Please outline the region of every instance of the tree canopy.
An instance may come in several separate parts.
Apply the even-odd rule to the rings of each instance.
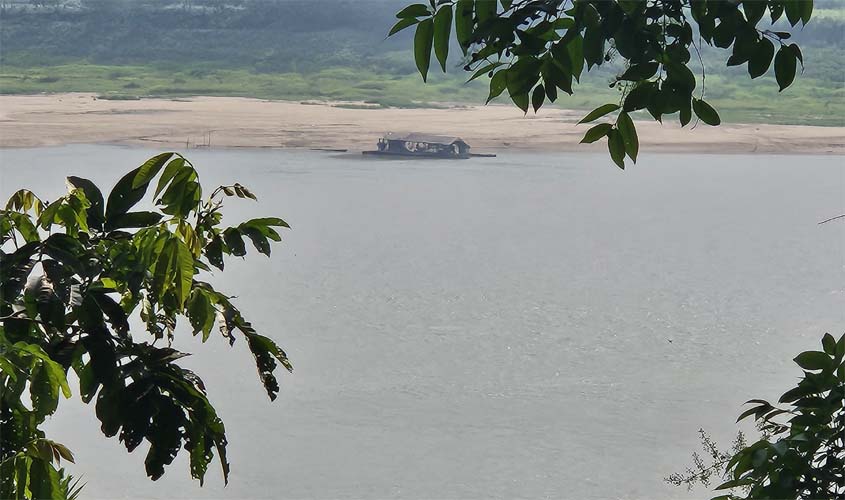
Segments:
[[[736,488],[744,489],[744,493],[716,497],[722,499],[783,498],[841,498],[845,493],[845,334],[837,340],[831,334],[824,334],[821,343],[822,350],[801,352],[793,361],[802,369],[803,375],[798,384],[783,394],[776,405],[762,399],[754,399],[747,402],[751,406],[739,416],[738,421],[753,417],[762,432],[761,439],[735,453],[724,466],[730,479],[717,487],[718,491]]]
[[[771,29],[771,24],[784,16],[792,27],[809,23],[813,12],[813,0],[498,0],[430,0],[428,4],[412,4],[399,11],[389,36],[415,25],[414,60],[424,80],[428,76],[432,54],[444,72],[452,33],[465,57],[464,71],[472,72],[470,79],[489,77],[489,101],[506,92],[515,105],[527,113],[530,107],[538,111],[545,102],[556,102],[560,92],[571,94],[585,71],[620,59],[622,68],[609,86],[619,89],[619,102],[605,104],[592,111],[579,123],[589,123],[614,113],[616,118],[588,129],[581,142],[590,143],[606,139],[611,159],[623,169],[626,156],[636,163],[639,150],[637,131],[630,114],[644,109],[654,120],[661,121],[667,116],[676,115],[682,127],[692,123],[694,115],[698,121],[714,126],[722,123],[719,114],[706,100],[705,84],[706,74],[700,52],[703,43],[730,51],[725,63],[729,66],[745,65],[751,79],[764,75],[772,65],[781,92],[792,84],[804,59],[798,44],[788,42],[792,34]]]
[[[59,467],[61,460],[74,461],[71,450],[47,438],[41,427],[47,416],[57,412],[60,396],[72,397],[68,374],[72,370],[79,381],[79,395],[85,403],[94,401],[103,434],[120,438],[129,453],[147,441],[146,472],[152,480],[158,479],[183,447],[189,455],[190,475],[201,482],[216,453],[227,481],[226,430],[197,374],[177,364],[187,354],[171,348],[180,318],[186,318],[192,332],[207,342],[215,326],[230,345],[240,337],[253,353],[260,378],[271,401],[280,389],[274,373],[278,363],[292,371],[287,355],[272,339],[258,334],[227,295],[214,288],[205,278],[213,267],[224,271],[224,256],[243,257],[247,252],[245,238],[261,253],[270,256],[271,243],[282,240],[277,228],[289,228],[287,222],[275,217],[255,218],[227,228],[221,225],[224,198],[257,198],[241,184],[219,186],[205,199],[197,170],[185,157],[172,152],[155,156],[120,179],[106,198],[93,181],[73,176],[67,178],[68,194],[49,203],[24,188],[13,194],[0,217],[0,354],[0,498],[72,498],[74,485]],[[151,210],[136,209],[155,184]]]
[[[683,473],[672,474],[664,480],[678,486],[685,485],[690,489],[699,483],[708,488],[715,479],[722,478],[715,491],[722,493],[712,500],[746,500],[762,498],[817,499],[824,498],[841,498],[845,493],[845,334],[837,340],[831,335],[826,333],[821,340],[821,350],[802,352],[792,360],[803,370],[803,376],[796,386],[786,391],[775,405],[764,399],[753,399],[746,402],[749,406],[736,421],[753,419],[761,437],[749,446],[745,433],[740,432],[729,451],[720,451],[713,441],[703,430],[699,431],[705,458],[693,453],[693,465]]]

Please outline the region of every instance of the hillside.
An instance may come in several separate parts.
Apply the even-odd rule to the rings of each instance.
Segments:
[[[385,40],[384,36],[394,20],[393,13],[408,2],[404,0],[88,0],[20,0],[2,2],[0,29],[0,92],[8,94],[75,91],[96,92],[113,99],[131,99],[147,96],[230,95],[273,99],[366,101],[383,106],[416,107],[445,102],[479,102],[487,95],[484,80],[465,86],[458,58],[453,58],[449,75],[437,75],[425,86],[416,74],[410,49],[410,32]],[[804,47],[806,71],[795,86],[779,96],[774,82],[750,82],[742,68],[726,68],[713,51],[704,51],[708,97],[720,106],[726,119],[736,121],[838,125],[845,123],[845,91],[843,87],[845,8],[833,0],[816,0],[816,17],[805,30],[794,30],[794,39]],[[559,100],[562,107],[582,108],[615,99],[615,92],[606,87],[614,69],[606,68],[587,78],[573,97]]]

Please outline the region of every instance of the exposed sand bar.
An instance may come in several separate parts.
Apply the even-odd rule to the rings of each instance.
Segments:
[[[443,109],[350,109],[330,103],[308,104],[227,97],[202,97],[174,100],[156,98],[125,101],[95,99],[95,95],[75,93],[25,96],[0,96],[0,147],[31,147],[77,143],[107,143],[148,146],[161,149],[193,147],[210,143],[211,147],[326,148],[357,150],[372,149],[378,137],[386,131],[408,131],[460,136],[479,152],[512,149],[544,151],[605,151],[604,142],[584,146],[578,143],[587,126],[574,124],[585,112],[554,109],[546,109],[524,116],[516,107],[504,105],[454,107]],[[845,154],[845,127],[823,127],[745,124],[724,124],[718,128],[701,124],[694,129],[681,129],[676,123],[663,125],[645,121],[638,124],[642,152],[661,152],[720,153]]]

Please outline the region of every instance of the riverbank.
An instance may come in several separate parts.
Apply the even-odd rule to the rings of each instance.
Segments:
[[[77,143],[102,143],[147,146],[162,149],[205,147],[218,148],[319,148],[359,150],[371,149],[380,135],[387,131],[410,131],[460,136],[478,151],[502,151],[510,149],[548,152],[565,151],[606,151],[603,143],[584,145],[578,143],[588,126],[575,124],[585,112],[547,108],[525,116],[515,107],[506,105],[445,107],[438,109],[393,109],[371,108],[359,103],[290,102],[230,97],[201,97],[180,99],[102,100],[92,94],[69,93],[37,95],[0,95],[0,148],[48,146]],[[845,127],[826,127],[752,124],[727,124],[711,127],[701,124],[694,129],[682,129],[675,123],[638,122],[642,152],[811,154],[845,154]]]

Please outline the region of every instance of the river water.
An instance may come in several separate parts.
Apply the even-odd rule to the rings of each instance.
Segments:
[[[737,429],[733,423],[743,401],[753,397],[776,398],[801,374],[789,360],[801,350],[815,348],[822,334],[845,331],[845,223],[816,224],[822,219],[845,212],[845,171],[841,157],[682,155],[642,155],[639,165],[621,173],[604,154],[502,154],[499,158],[464,161],[377,161],[312,152],[231,150],[190,152],[206,185],[237,181],[255,190],[261,203],[233,201],[226,207],[231,218],[280,215],[294,227],[269,258],[256,254],[231,262],[214,282],[232,295],[259,332],[274,338],[288,351],[297,371],[281,377],[282,392],[275,404],[266,400],[246,346],[214,336],[203,346],[185,334],[176,346],[196,354],[184,361],[204,378],[229,433],[230,485],[224,488],[215,462],[202,489],[190,480],[183,456],[155,484],[144,477],[142,448],[128,456],[118,441],[100,436],[92,407],[66,400],[49,426],[49,436],[74,449],[88,498],[650,498],[708,497],[705,490],[687,491],[664,484],[661,478],[688,465],[701,426],[726,445]],[[64,175],[80,175],[108,185],[155,151],[105,146],[3,150],[0,191],[4,198],[23,185],[49,198],[62,194]]]

